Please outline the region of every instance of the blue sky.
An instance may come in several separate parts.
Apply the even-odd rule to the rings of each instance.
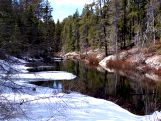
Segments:
[[[79,11],[79,13],[81,13],[84,6],[84,5],[92,2],[92,0],[49,0],[50,3],[53,8],[53,12],[52,14],[55,22],[59,19],[61,22],[65,17],[69,17],[68,16],[73,14],[76,10],[77,8]]]

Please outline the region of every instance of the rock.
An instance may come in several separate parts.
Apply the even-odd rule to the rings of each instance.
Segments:
[[[128,55],[128,52],[126,51],[124,51],[119,54],[119,59],[122,60],[126,59]]]
[[[101,72],[105,72],[104,68],[102,66],[98,66],[97,69],[97,71]]]
[[[102,60],[105,56],[105,54],[101,53],[99,55],[98,53],[96,57],[98,60]]]
[[[145,58],[146,59],[144,54],[142,53],[137,53],[139,54],[135,54],[128,59],[132,62],[130,63],[140,63],[140,64],[145,62]]]
[[[104,68],[106,68],[107,63],[111,60],[116,60],[116,56],[115,55],[111,55],[106,57],[101,61],[99,62],[99,66],[100,65]]]
[[[84,55],[90,55],[94,54],[94,51],[93,50],[89,50],[82,53]]]
[[[92,50],[90,50],[86,53],[89,55],[94,54],[94,51]]]
[[[80,54],[76,52],[70,52],[66,54],[65,55],[65,59],[75,59],[73,58],[79,59],[80,58]]]
[[[128,53],[133,54],[135,54],[139,52],[139,48],[133,48],[129,50],[128,49]]]
[[[161,76],[160,78],[158,75],[151,73],[150,74],[146,73],[145,76],[150,79],[154,81],[160,81]]]
[[[156,56],[149,57],[145,62],[147,65],[153,68],[159,69],[160,67],[161,69],[161,55],[154,55]]]

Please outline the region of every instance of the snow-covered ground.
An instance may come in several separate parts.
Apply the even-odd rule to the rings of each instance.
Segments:
[[[14,73],[21,72],[29,72],[25,69],[29,68],[24,65],[25,64],[15,63],[11,63],[7,61],[1,60],[0,61],[0,73],[5,73],[10,72]]]
[[[11,93],[9,94],[3,94],[11,100],[15,99],[13,100],[22,104],[20,107],[25,111],[23,112],[18,112],[20,113],[17,118],[10,120],[13,121],[64,121],[114,121],[130,121],[137,121],[141,119],[141,117],[133,114],[127,111],[115,104],[111,102],[100,99],[98,99],[80,94],[76,93],[66,94],[61,93],[57,94],[52,93],[52,89],[42,88],[37,88],[35,93],[34,91],[32,95],[25,94],[20,96],[19,94],[16,95]]]
[[[18,108],[18,110],[13,110],[12,117],[7,119],[10,121],[157,121],[161,120],[161,113],[159,112],[155,112],[154,114],[147,116],[138,116],[133,114],[117,105],[112,102],[101,99],[94,98],[89,96],[83,95],[76,92],[73,92],[69,94],[59,93],[55,93],[55,90],[51,88],[46,87],[42,87],[34,85],[28,83],[31,79],[35,81],[36,80],[40,81],[41,79],[54,80],[59,80],[64,79],[68,80],[76,77],[72,74],[65,72],[41,72],[34,74],[36,73],[28,73],[24,71],[19,74],[16,74],[11,78],[16,79],[20,76],[20,80],[15,80],[15,83],[24,87],[24,89],[29,89],[28,92],[24,93],[8,91],[6,91],[0,95],[8,99],[8,101],[13,102],[14,106]],[[22,66],[23,69],[26,68],[23,64]],[[25,79],[25,81],[20,81],[23,79]]]
[[[160,114],[159,112],[155,112],[155,113],[149,116],[139,116],[135,115],[115,104],[109,101],[104,100],[91,97],[83,95],[78,93],[73,93],[75,92],[68,94],[61,93],[55,94],[52,89],[48,88],[39,87],[33,86],[36,87],[36,91],[32,91],[32,94],[23,94],[7,93],[3,94],[3,96],[8,97],[9,100],[13,100],[13,101],[18,104],[22,104],[20,106],[21,110],[18,112],[14,114],[16,114],[15,118],[9,120],[12,121],[159,121],[160,118],[161,120]],[[34,85],[30,85],[31,87]]]

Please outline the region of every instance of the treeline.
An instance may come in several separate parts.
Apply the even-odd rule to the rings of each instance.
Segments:
[[[125,49],[134,45],[141,46],[147,46],[153,42],[154,44],[161,36],[161,0],[93,0],[93,3],[87,5],[86,4],[80,16],[77,10],[72,16],[65,18],[61,24],[62,25],[60,38],[62,45],[62,51],[68,52],[71,51],[82,51],[88,48],[94,49],[97,48],[104,48],[107,56],[108,50],[112,51],[116,51],[121,49]]]
[[[51,15],[52,9],[48,0],[0,0],[0,52],[14,55],[13,54],[17,56],[21,55],[30,56],[43,54],[47,54],[49,51],[53,51],[53,47],[56,43],[55,40],[58,41],[55,37],[59,34],[55,33],[55,29],[56,27]]]
[[[117,52],[121,49],[125,49],[131,47],[135,45],[140,46],[147,46],[150,44],[155,43],[161,36],[161,0],[93,0],[92,4],[85,5],[81,14],[77,11],[72,15],[66,18],[61,22],[57,21],[57,23],[54,22],[51,15],[52,9],[48,0],[0,0],[0,52],[17,55],[28,56],[40,56],[47,55],[54,52],[65,51],[63,52],[76,51],[83,51],[88,49],[103,48],[107,56],[108,51],[113,51]]]

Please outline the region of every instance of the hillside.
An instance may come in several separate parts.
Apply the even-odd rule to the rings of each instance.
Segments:
[[[134,72],[141,74],[139,75],[143,75],[145,74],[153,80],[159,80],[159,78],[161,75],[161,43],[159,42],[155,43],[157,44],[153,44],[147,47],[141,47],[143,48],[137,47],[135,47],[131,49],[122,51],[119,53],[117,58],[116,55],[111,55],[107,57],[104,58],[99,64],[106,69],[111,69],[120,70],[128,74],[131,72],[132,72],[131,75],[135,73]]]

